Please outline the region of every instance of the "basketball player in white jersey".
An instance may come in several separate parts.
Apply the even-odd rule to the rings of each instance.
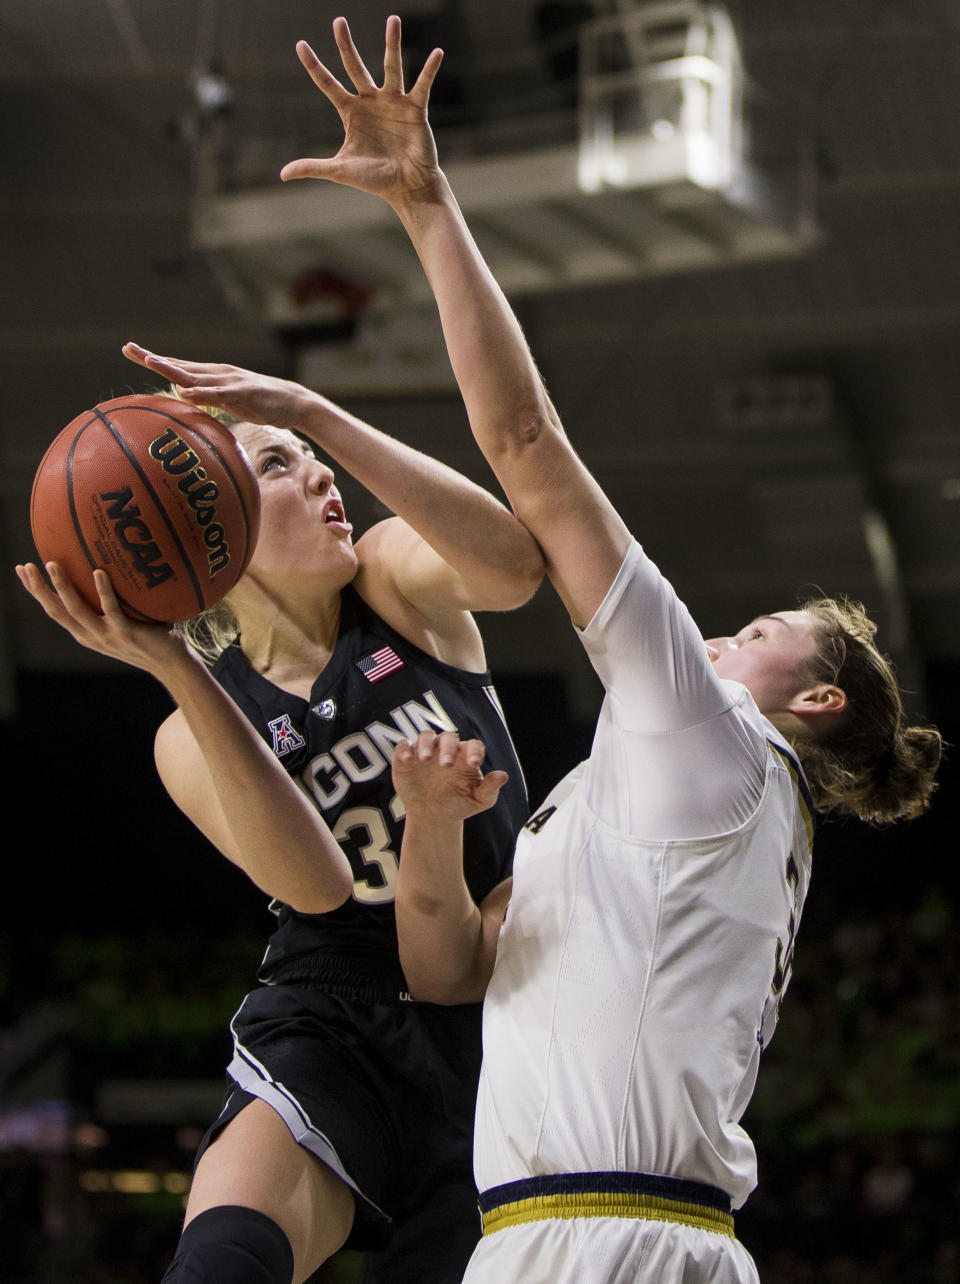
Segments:
[[[301,44],[300,59],[343,118],[347,138],[337,157],[287,166],[285,178],[318,177],[356,186],[387,199],[411,237],[436,295],[450,356],[475,436],[519,516],[543,549],[547,569],[606,691],[591,756],[554,790],[518,838],[514,877],[476,906],[464,885],[458,838],[463,818],[491,803],[503,773],[479,774],[480,746],[429,732],[395,753],[394,778],[407,812],[396,905],[402,962],[412,995],[436,1003],[467,1002],[485,994],[484,1053],[475,1135],[475,1169],[486,1231],[465,1275],[468,1284],[746,1283],[757,1278],[751,1257],[734,1237],[732,1214],[756,1184],[755,1154],[740,1122],[789,980],[794,939],[809,881],[814,810],[835,808],[873,820],[912,816],[926,807],[941,747],[935,730],[905,727],[899,693],[862,610],[825,599],[758,618],[732,636],[706,643],[681,602],[633,537],[567,440],[511,311],[477,250],[440,169],[426,118],[426,95],[441,58],[434,50],[411,95],[403,94],[398,18],[389,19],[382,89],[363,65],[342,18],[333,27],[353,95]]]

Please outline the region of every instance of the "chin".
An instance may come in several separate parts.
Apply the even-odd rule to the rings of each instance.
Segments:
[[[355,554],[351,545],[348,550],[351,555],[343,560],[342,567],[342,586],[351,583],[356,577],[359,570],[359,561]]]

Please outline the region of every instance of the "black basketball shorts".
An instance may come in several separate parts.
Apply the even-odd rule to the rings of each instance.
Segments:
[[[340,1175],[355,1192],[356,1216],[346,1248],[373,1252],[363,1279],[440,1283],[459,1281],[481,1229],[472,1169],[473,1120],[481,1054],[480,1005],[447,1007],[403,1001],[366,1003],[310,988],[282,984],[258,988],[248,995],[231,1023],[234,1045],[224,1109],[201,1142],[197,1159],[220,1131],[253,1097],[266,1101],[281,1115],[296,1140]]]

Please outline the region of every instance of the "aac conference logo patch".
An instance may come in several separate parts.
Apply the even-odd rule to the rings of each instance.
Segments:
[[[278,757],[282,757],[295,750],[304,747],[306,743],[304,739],[291,724],[290,715],[284,714],[279,717],[268,722],[268,728],[272,734],[274,752]]]

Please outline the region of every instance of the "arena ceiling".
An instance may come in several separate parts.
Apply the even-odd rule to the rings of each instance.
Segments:
[[[793,253],[649,269],[633,242],[614,249],[637,266],[593,280],[571,269],[564,239],[573,217],[557,198],[516,191],[509,228],[478,209],[475,226],[496,271],[518,282],[514,295],[530,342],[573,439],[638,535],[672,578],[707,632],[727,631],[756,611],[789,605],[806,584],[862,596],[873,609],[919,701],[927,662],[960,660],[960,141],[955,106],[960,75],[960,11],[948,0],[740,0],[730,6],[758,120],[777,115],[808,139],[815,172],[815,234]],[[79,410],[144,383],[118,352],[128,337],[163,351],[288,373],[303,369],[304,347],[263,316],[216,257],[197,244],[197,220],[214,189],[269,184],[285,159],[336,148],[336,121],[295,60],[294,43],[303,36],[334,64],[330,21],[343,10],[372,65],[378,61],[387,4],[365,0],[339,9],[327,0],[32,0],[29,5],[0,2],[0,136],[2,140],[0,370],[4,414],[0,536],[7,566],[31,555],[27,511],[32,473],[51,437]],[[625,0],[545,4],[527,0],[417,0],[400,7],[411,65],[437,43],[448,51],[432,110],[443,161],[465,175],[485,161],[577,139],[572,54],[576,20],[629,8]],[[483,478],[455,399],[438,375],[436,387],[343,390],[355,411]],[[491,659],[499,669],[564,668],[585,698],[590,681],[547,593],[522,616],[488,622]],[[10,576],[2,598],[7,708],[18,672],[104,668],[49,625]],[[360,276],[406,252],[392,231],[383,242],[354,245]],[[511,272],[519,260],[535,263],[530,280]]]

